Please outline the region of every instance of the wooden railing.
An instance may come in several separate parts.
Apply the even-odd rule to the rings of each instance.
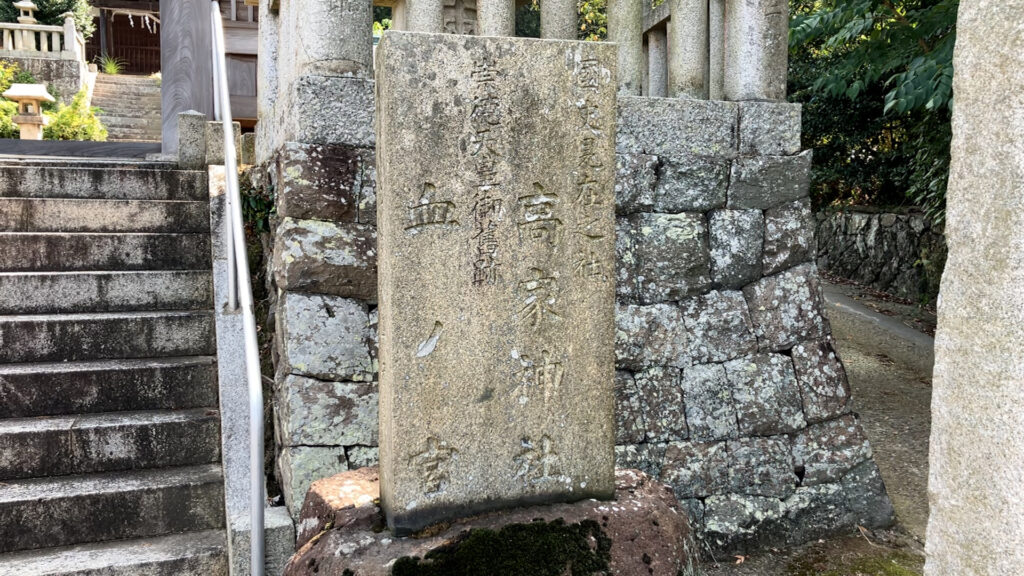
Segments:
[[[30,24],[0,23],[0,37],[2,41],[0,48],[0,58],[5,56],[16,57],[28,57],[85,61],[85,40],[75,29],[74,21],[68,17],[62,26]]]

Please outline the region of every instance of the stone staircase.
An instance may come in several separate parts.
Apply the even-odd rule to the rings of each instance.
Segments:
[[[50,162],[46,165],[26,161],[0,166],[0,387],[0,576],[54,576],[227,575],[227,562],[218,399],[208,191],[206,172],[182,171],[164,163]]]
[[[117,141],[161,141],[161,89],[152,78],[146,76],[110,75],[99,73],[97,77],[93,94],[92,105],[100,108],[102,112],[99,118],[108,131],[108,140]]]

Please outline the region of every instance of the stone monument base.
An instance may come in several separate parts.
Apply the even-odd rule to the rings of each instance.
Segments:
[[[361,468],[314,482],[306,497],[298,524],[297,553],[290,559],[284,576],[324,575],[367,576],[403,576],[443,574],[485,574],[489,576],[534,576],[572,574],[631,576],[675,576],[696,574],[699,555],[693,540],[686,512],[679,505],[670,488],[635,470],[617,470],[614,501],[585,500],[576,503],[526,507],[491,513],[432,526],[410,537],[397,538],[385,529],[385,519],[379,507],[379,480],[376,468]]]

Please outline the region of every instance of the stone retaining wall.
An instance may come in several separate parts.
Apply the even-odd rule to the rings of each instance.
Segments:
[[[817,217],[817,262],[821,269],[832,274],[899,297],[919,302],[934,302],[938,293],[939,283],[946,259],[946,246],[943,226],[933,224],[922,213],[881,213],[853,210],[819,213]]]
[[[849,391],[823,315],[813,248],[813,220],[807,196],[811,152],[800,152],[800,110],[797,105],[619,97],[617,201],[617,457],[620,465],[640,468],[670,484],[690,509],[692,522],[711,549],[726,551],[805,541],[839,529],[888,524],[893,513],[861,427],[848,408]],[[278,223],[272,268],[277,288],[275,413],[279,477],[289,509],[297,516],[307,487],[316,479],[374,463],[377,457],[375,180],[373,142],[365,137],[373,113],[350,114],[344,133],[361,135],[331,144],[285,144],[268,168],[277,192]]]

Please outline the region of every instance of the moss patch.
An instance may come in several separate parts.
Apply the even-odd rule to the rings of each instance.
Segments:
[[[568,574],[572,576],[590,576],[607,572],[609,568],[611,541],[596,521],[588,520],[569,525],[560,519],[550,522],[535,522],[528,524],[510,524],[497,531],[486,529],[475,529],[462,533],[454,542],[428,552],[423,559],[416,557],[403,557],[396,561],[392,571],[392,576],[562,576]]]
[[[867,557],[860,557],[846,560],[841,557],[831,558],[822,558],[814,555],[797,559],[790,563],[788,573],[792,576],[920,576],[922,560],[918,557],[898,551],[892,551],[885,554]]]

